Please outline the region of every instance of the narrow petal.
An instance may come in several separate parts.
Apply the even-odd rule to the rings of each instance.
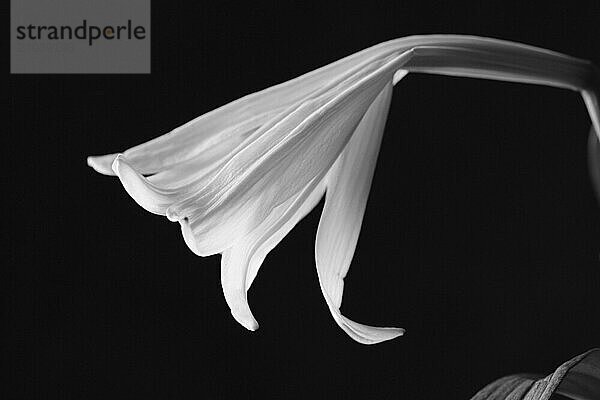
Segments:
[[[397,337],[403,333],[403,329],[372,327],[356,323],[341,315],[339,309],[341,305],[343,289],[343,280],[347,273],[353,256],[359,235],[370,188],[392,95],[392,82],[380,93],[363,117],[332,175],[329,179],[325,204],[319,225],[316,242],[316,263],[321,289],[335,321],[354,339],[362,343],[375,343]]]
[[[302,192],[275,209],[260,226],[233,246],[223,252],[221,262],[221,279],[224,296],[234,318],[242,325],[252,331],[258,329],[258,324],[251,311],[247,299],[247,291],[255,278],[259,268],[266,256],[308,212],[313,209],[323,195],[325,190],[324,182],[311,182]]]
[[[325,193],[325,179],[313,188],[311,183],[310,192],[303,192],[301,196],[294,206],[290,207],[278,220],[276,224],[271,225],[268,230],[264,229],[262,232],[254,234],[254,252],[247,274],[246,289],[249,289],[257,275],[259,269],[263,261],[270,251],[276,247],[283,239],[319,202]]]
[[[247,292],[245,288],[246,282],[246,275],[249,262],[248,249],[245,243],[231,247],[222,253],[221,264],[221,282],[224,295],[227,303],[235,320],[247,329],[253,331],[258,329],[258,323],[252,313],[247,300]]]

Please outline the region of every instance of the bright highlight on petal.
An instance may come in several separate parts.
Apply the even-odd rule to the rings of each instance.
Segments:
[[[320,200],[326,192],[326,199],[317,234],[315,254],[318,277],[326,303],[336,323],[354,340],[368,345],[403,335],[403,329],[371,327],[352,321],[341,314],[344,278],[348,272],[358,240],[394,86],[408,73],[428,73],[540,84],[580,91],[592,121],[589,149],[589,163],[593,182],[600,188],[600,113],[599,109],[600,73],[591,63],[539,48],[494,39],[455,35],[431,35],[402,38],[379,44],[292,80],[244,97],[199,117],[164,135],[119,153],[88,158],[88,165],[104,175],[116,175],[129,195],[144,209],[180,223],[183,237],[190,250],[202,257],[222,252],[221,279],[225,299],[235,319],[249,330],[257,330],[258,324],[249,307],[247,293],[265,257]]]

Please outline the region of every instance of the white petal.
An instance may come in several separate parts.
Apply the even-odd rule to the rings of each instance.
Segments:
[[[322,291],[330,310],[336,321],[352,338],[362,343],[375,343],[397,337],[403,333],[403,329],[372,327],[356,323],[341,315],[339,309],[341,305],[343,289],[343,281],[351,262],[359,235],[383,133],[392,94],[392,86],[390,82],[378,96],[361,121],[335,169],[335,173],[329,178],[325,204],[319,225],[316,242],[316,258],[317,270]]]
[[[247,292],[245,288],[246,282],[246,275],[249,262],[248,250],[246,244],[240,244],[232,247],[226,250],[222,253],[221,264],[221,282],[224,296],[234,318],[243,326],[249,330],[253,331],[258,329],[258,324],[251,311],[247,299]]]
[[[240,134],[224,139],[208,148],[198,156],[180,163],[175,166],[161,170],[160,172],[148,177],[149,182],[161,187],[175,189],[184,187],[206,176],[217,168],[222,165],[224,161],[248,136],[254,132],[254,130],[250,130]]]
[[[221,142],[236,141],[236,137],[243,138],[287,108],[292,106],[321,88],[326,84],[359,69],[375,60],[385,58],[394,52],[401,53],[404,46],[390,42],[386,42],[351,55],[337,61],[293,79],[246,96],[206,113],[163,135],[119,153],[87,157],[88,164],[98,172],[108,175],[114,175],[111,165],[118,154],[123,154],[129,161],[132,167],[142,174],[153,174],[169,169],[177,169],[180,164],[195,160],[201,163],[205,153],[213,146]],[[236,146],[230,146],[229,151],[233,150]]]
[[[247,275],[246,288],[248,290],[252,284],[264,259],[272,249],[276,247],[280,242],[319,202],[323,196],[326,188],[323,180],[309,193],[305,192],[302,193],[299,201],[297,201],[298,206],[294,205],[283,215],[279,219],[277,223],[272,225],[267,231],[266,229],[259,235],[253,233],[255,245],[255,252],[250,263]],[[308,196],[304,199],[306,193]]]
[[[406,70],[399,70],[394,74],[392,84],[393,82],[393,86],[408,74],[408,71]]]
[[[196,145],[205,149],[202,154],[170,166],[149,177],[145,177],[141,174],[149,171],[148,166],[141,163],[139,154],[130,149],[126,153],[131,154],[137,159],[141,169],[126,155],[110,155],[90,158],[95,169],[105,169],[104,163],[113,161],[112,171],[118,175],[126,190],[140,206],[150,212],[164,216],[166,211],[171,206],[171,213],[167,214],[171,220],[180,222],[184,219],[176,209],[185,205],[197,207],[210,201],[206,193],[213,190],[216,182],[218,195],[220,183],[217,174],[233,176],[230,171],[221,172],[223,168],[235,155],[238,171],[248,169],[248,165],[240,165],[240,160],[255,164],[258,152],[267,153],[279,142],[283,141],[284,136],[276,133],[286,129],[291,130],[302,121],[306,119],[317,106],[333,99],[345,89],[384,65],[386,60],[378,60],[360,64],[346,69],[345,75],[341,75],[331,79],[312,92],[313,102],[307,105],[308,99],[273,117],[261,126],[259,130],[248,131],[237,127],[230,128],[227,135],[222,133],[211,137]],[[191,225],[189,217],[182,225],[185,240],[193,251],[200,255],[212,254],[218,251],[208,253],[192,242]],[[175,150],[179,145],[170,143],[167,147],[169,158],[177,157]],[[134,148],[154,148],[154,143],[161,140],[157,139]],[[254,128],[259,117],[254,117],[246,126]],[[252,213],[244,213],[250,221],[258,221]],[[248,222],[242,219],[236,219],[238,228]],[[147,153],[146,157],[155,158],[160,156]],[[174,132],[163,137],[174,138]],[[213,182],[213,187],[206,187],[208,182]],[[246,148],[252,147],[254,154]],[[230,207],[229,214],[235,207]],[[182,134],[184,139],[188,134]],[[263,134],[270,131],[270,135]]]
[[[167,216],[173,220],[188,218],[196,240],[196,247],[202,256],[221,252],[237,239],[246,235],[259,224],[277,206],[296,194],[313,179],[320,180],[327,172],[343,150],[364,113],[398,68],[410,58],[410,54],[404,54],[381,61],[369,74],[361,74],[355,83],[341,86],[339,90],[327,92],[313,101],[305,101],[301,106],[246,147],[229,162],[206,187],[193,196],[172,205],[167,211]]]
[[[221,143],[229,143],[228,147],[222,151],[226,154],[233,150],[241,141],[265,122],[283,109],[275,107],[254,116],[238,122],[231,121],[226,125],[228,113],[218,113],[223,107],[198,117],[168,133],[119,153],[88,157],[88,164],[98,172],[108,175],[113,175],[110,166],[118,154],[123,154],[130,162],[132,166],[142,174],[152,174],[167,170],[177,169],[180,164],[204,158],[206,152],[210,151],[212,147]]]
[[[258,329],[258,324],[251,312],[247,299],[247,291],[255,278],[259,268],[266,256],[308,212],[313,209],[323,195],[325,190],[324,182],[317,183],[311,182],[302,192],[275,209],[263,223],[250,234],[239,241],[233,246],[223,252],[221,263],[221,279],[224,296],[234,318],[242,325],[250,330]]]
[[[165,216],[165,212],[169,205],[173,203],[176,197],[172,192],[158,188],[151,183],[130,165],[129,161],[122,155],[117,155],[112,164],[112,169],[119,178],[123,186],[129,195],[143,208],[152,213]]]

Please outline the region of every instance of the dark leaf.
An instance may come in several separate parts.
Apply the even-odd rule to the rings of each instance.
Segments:
[[[600,400],[600,349],[593,349],[566,362],[557,368],[555,372],[544,378],[533,375],[513,375],[501,378],[486,386],[475,395],[471,400],[548,400],[555,393],[569,399],[578,400]]]

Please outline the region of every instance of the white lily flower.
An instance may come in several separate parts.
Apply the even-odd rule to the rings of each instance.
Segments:
[[[247,293],[265,257],[306,214],[327,194],[316,238],[316,265],[321,289],[334,320],[354,341],[369,344],[391,339],[403,334],[403,329],[365,326],[347,318],[340,313],[344,278],[348,271],[358,238],[394,86],[407,72],[417,72],[491,79],[548,85],[580,91],[590,114],[596,134],[600,134],[600,115],[598,101],[600,87],[597,69],[591,63],[539,48],[499,40],[469,36],[432,35],[402,38],[379,44],[292,80],[244,97],[201,116],[164,135],[120,153],[88,158],[88,164],[100,173],[118,176],[129,195],[144,209],[180,223],[185,242],[194,253],[201,256],[222,253],[221,273],[224,295],[235,319],[247,329],[254,330],[259,327],[248,306]]]

